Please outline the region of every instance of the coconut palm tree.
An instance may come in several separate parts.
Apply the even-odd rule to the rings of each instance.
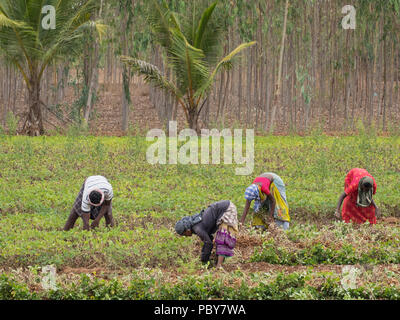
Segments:
[[[40,135],[44,133],[42,114],[42,104],[40,97],[41,80],[46,67],[57,59],[67,55],[76,54],[76,42],[82,35],[84,30],[95,27],[98,32],[104,32],[104,26],[90,18],[98,6],[98,1],[92,0],[0,0],[0,50],[9,62],[15,65],[22,75],[28,90],[28,110],[22,132],[29,135]],[[54,10],[55,25],[48,28],[44,22],[52,12],[46,10],[45,6],[53,6]]]
[[[165,51],[166,60],[172,71],[174,80],[170,81],[157,67],[147,62],[134,57],[121,56],[121,60],[131,68],[136,73],[144,76],[145,81],[154,86],[170,92],[177,100],[184,111],[189,127],[199,132],[198,120],[202,107],[218,73],[223,68],[229,69],[232,65],[234,57],[246,48],[255,44],[255,42],[243,43],[227,55],[221,59],[223,36],[217,20],[212,18],[218,2],[214,2],[202,11],[196,10],[195,6],[198,1],[194,0],[193,8],[191,16],[178,15],[169,9],[166,1],[151,0],[147,17],[153,36]]]

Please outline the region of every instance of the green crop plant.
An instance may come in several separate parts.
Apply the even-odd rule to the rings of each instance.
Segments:
[[[146,162],[145,151],[151,143],[137,133],[127,137],[59,136],[28,137],[0,135],[0,269],[6,270],[1,281],[1,295],[6,299],[17,297],[29,299],[151,299],[155,298],[204,299],[291,299],[398,298],[398,278],[395,267],[400,261],[398,250],[400,243],[398,224],[386,224],[379,220],[377,225],[355,226],[334,220],[333,214],[339,194],[343,191],[344,177],[351,168],[365,166],[377,181],[378,189],[374,198],[385,217],[398,216],[400,205],[398,186],[400,175],[400,140],[389,137],[374,137],[370,145],[375,153],[368,162],[359,145],[367,140],[361,136],[331,137],[315,133],[308,137],[256,137],[254,172],[249,176],[235,176],[235,165],[222,164],[214,165],[152,165]],[[241,233],[234,258],[226,260],[228,270],[223,281],[204,279],[200,275],[214,273],[213,262],[204,267],[199,260],[201,242],[196,238],[177,237],[173,227],[180,217],[198,212],[214,201],[229,199],[237,205],[239,217],[245,204],[244,190],[258,174],[268,171],[276,172],[285,181],[291,217],[291,228],[286,232],[280,234],[268,229],[263,235],[249,228],[250,214]],[[117,225],[109,230],[102,221],[98,229],[87,232],[81,230],[81,221],[69,232],[61,231],[84,179],[91,174],[101,174],[108,178],[114,189],[113,212]],[[376,270],[383,279],[375,287],[373,278],[365,278],[363,288],[347,292],[340,286],[340,274],[333,280],[323,279],[323,285],[311,285],[312,279],[321,277],[314,271],[302,278],[286,273],[274,283],[278,271],[287,268],[332,268],[339,265],[364,266]],[[11,270],[21,269],[31,274],[30,268],[37,269],[50,264],[55,265],[59,274],[58,291],[45,292],[35,289],[39,284],[30,283],[40,275],[34,274],[29,278],[14,279]],[[64,282],[64,269],[102,269],[112,274],[121,274],[131,279],[122,283],[105,281],[98,275],[72,286]],[[143,270],[162,270],[163,279],[142,276]],[[249,265],[260,272],[250,276],[247,270]],[[273,266],[271,273],[262,272],[266,264]],[[247,237],[256,240],[255,244],[246,243]],[[137,271],[141,276],[131,275]]]

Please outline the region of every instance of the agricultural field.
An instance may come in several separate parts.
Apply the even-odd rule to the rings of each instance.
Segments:
[[[253,174],[249,176],[235,176],[236,164],[182,165],[150,165],[146,159],[146,151],[151,142],[140,136],[110,137],[76,136],[42,136],[36,138],[0,135],[0,299],[400,299],[400,139],[398,135],[381,137],[361,130],[357,135],[341,137],[328,136],[315,132],[309,136],[260,136],[255,138],[255,161]],[[189,238],[177,236],[174,230],[175,221],[186,215],[193,214],[215,201],[230,200],[236,204],[240,218],[244,207],[244,191],[258,173],[274,171],[285,181],[292,222],[290,229],[286,232],[271,225],[265,233],[250,229],[251,213],[239,235],[234,256],[226,261],[223,270],[216,270],[213,264],[203,265],[199,259],[202,242],[195,236]],[[383,215],[376,225],[354,225],[335,220],[333,216],[338,197],[343,190],[345,174],[353,167],[365,168],[375,177],[378,188],[374,198]],[[105,228],[103,219],[97,230],[83,231],[81,219],[69,232],[61,231],[85,177],[95,174],[106,176],[114,188],[113,213],[117,225],[110,229]],[[56,266],[56,288],[45,290],[42,286],[42,266]]]

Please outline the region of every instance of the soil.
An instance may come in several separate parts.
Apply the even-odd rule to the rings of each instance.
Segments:
[[[244,231],[239,233],[235,249],[235,256],[224,263],[223,268],[226,272],[231,272],[239,270],[245,274],[249,275],[256,272],[265,273],[273,273],[282,272],[286,274],[296,272],[304,272],[311,269],[315,272],[329,272],[341,274],[343,265],[328,265],[324,264],[311,266],[304,266],[300,265],[292,266],[272,264],[264,262],[248,262],[255,249],[261,247],[266,238],[256,234],[250,234]],[[78,268],[66,267],[58,271],[62,274],[91,274],[97,277],[108,279],[115,275],[120,276],[126,274],[126,270],[113,270],[101,267],[91,268],[86,268],[80,267]],[[175,280],[183,276],[182,271],[178,272],[172,268],[164,266],[161,271],[170,278]],[[389,226],[400,225],[400,218],[394,217],[385,217],[379,222]],[[194,239],[193,253],[191,252],[194,256],[198,255],[201,247],[201,240]],[[400,265],[393,264],[383,266],[385,269],[400,273]],[[381,266],[355,265],[355,267],[365,270],[376,268],[381,268]],[[194,271],[190,271],[190,274],[195,274],[199,275],[203,273],[202,269]],[[270,228],[269,232],[274,233],[281,232],[280,229]],[[212,255],[211,260],[215,259],[215,255]],[[215,269],[212,266],[211,270]]]

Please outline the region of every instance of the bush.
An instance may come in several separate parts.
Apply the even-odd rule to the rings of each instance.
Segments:
[[[0,276],[0,300],[18,300],[33,299],[37,298],[35,293],[31,293],[25,284],[16,282],[16,281],[10,278],[7,275],[3,274],[1,275]]]
[[[16,135],[17,133],[19,118],[12,113],[13,112],[8,111],[6,115],[6,126],[8,130],[7,131],[8,135]]]

